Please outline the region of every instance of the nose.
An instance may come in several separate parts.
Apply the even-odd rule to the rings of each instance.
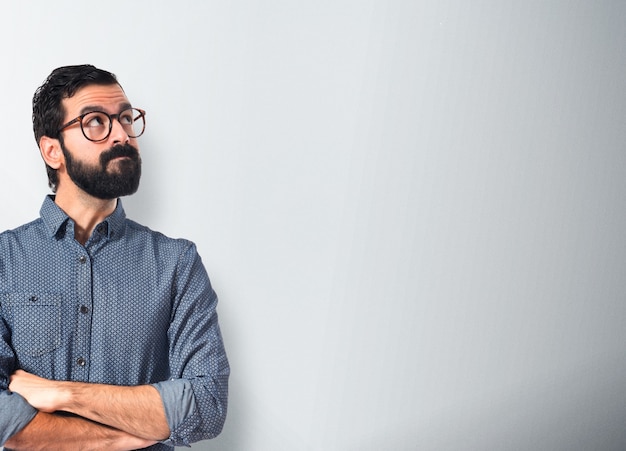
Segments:
[[[118,144],[122,143],[124,144],[130,142],[130,138],[128,134],[120,123],[118,118],[113,118],[111,125],[111,131],[109,139],[111,140],[113,144]]]

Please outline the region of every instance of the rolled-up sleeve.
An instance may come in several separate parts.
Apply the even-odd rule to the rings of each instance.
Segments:
[[[14,372],[15,360],[14,352],[9,345],[10,335],[5,323],[0,318],[0,444],[2,445],[12,436],[21,430],[33,419],[37,412],[22,396],[16,393],[11,393],[8,389],[10,375]],[[2,299],[0,295],[0,312]]]
[[[171,432],[169,439],[163,443],[176,446],[188,446],[192,443],[217,436],[223,428],[227,411],[228,381],[230,370],[218,321],[216,309],[218,298],[212,287],[207,273],[193,243],[190,244],[179,258],[173,290],[173,304],[172,317],[168,335],[170,346],[169,353],[171,380],[158,383],[153,385],[161,394]]]
[[[15,393],[11,393],[7,390],[1,390],[0,395],[0,444],[4,445],[5,442],[12,436],[23,429],[34,417],[38,411],[30,405],[23,397]]]

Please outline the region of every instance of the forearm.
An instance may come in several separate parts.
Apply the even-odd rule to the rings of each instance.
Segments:
[[[69,412],[92,421],[103,424],[141,438],[158,441],[167,439],[170,433],[166,418],[165,411],[159,392],[153,387],[148,385],[138,386],[121,386],[49,380],[18,370],[11,377],[9,389],[21,395],[34,407],[42,412],[52,413],[58,411]]]
[[[60,393],[60,402],[55,410],[63,410],[112,427],[146,439],[157,440],[163,440],[168,438],[170,433],[162,401],[158,392],[154,387],[148,385],[131,387],[124,387],[109,385],[78,383],[73,382],[61,382],[58,389]]]
[[[27,426],[8,440],[4,446],[12,450],[38,450],[53,449],[61,451],[84,450],[112,450],[123,451],[144,448],[157,442],[156,441],[143,439],[119,430],[78,417],[71,417],[39,412]]]

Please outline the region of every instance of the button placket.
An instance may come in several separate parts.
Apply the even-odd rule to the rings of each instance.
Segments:
[[[89,381],[89,365],[88,356],[90,355],[91,329],[92,283],[92,275],[91,260],[89,255],[84,248],[77,258],[78,263],[77,272],[76,286],[78,318],[76,324],[74,354],[74,359],[76,372],[74,380],[81,381]]]

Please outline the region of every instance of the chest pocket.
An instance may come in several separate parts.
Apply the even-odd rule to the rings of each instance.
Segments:
[[[38,357],[53,351],[61,345],[61,295],[51,294],[40,295],[21,293],[10,293],[4,295],[2,299],[2,312],[5,320],[11,331],[12,346],[18,355],[27,355],[31,357]]]

